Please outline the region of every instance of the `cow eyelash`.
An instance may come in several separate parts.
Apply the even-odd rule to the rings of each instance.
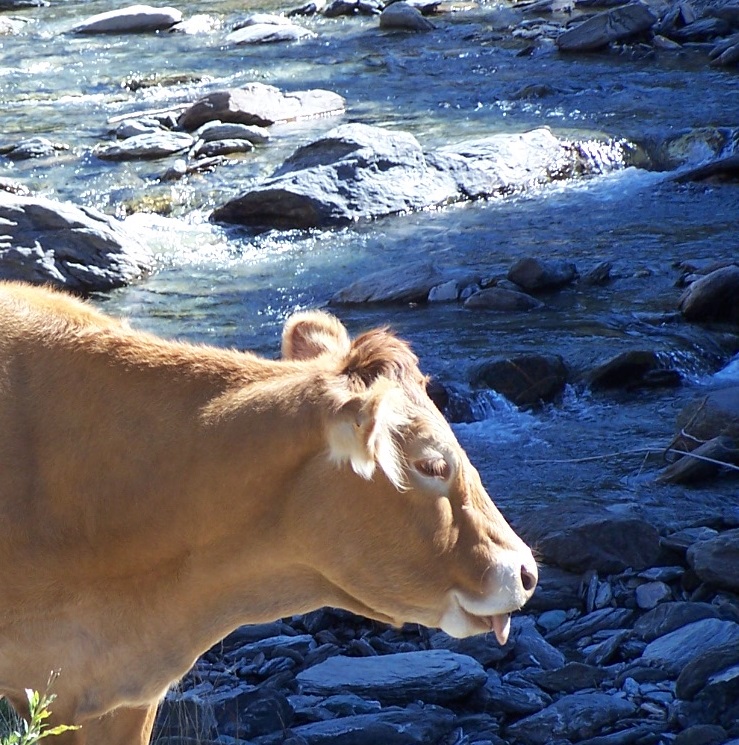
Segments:
[[[450,476],[450,467],[447,461],[442,458],[427,459],[419,460],[414,463],[415,469],[425,476],[445,480]]]

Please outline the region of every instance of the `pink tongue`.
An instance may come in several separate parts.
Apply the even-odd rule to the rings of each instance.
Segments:
[[[502,615],[497,615],[492,617],[492,624],[495,635],[498,642],[501,646],[506,644],[510,632],[511,618],[510,614],[504,614]]]

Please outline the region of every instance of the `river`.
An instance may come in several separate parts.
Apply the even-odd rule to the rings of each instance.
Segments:
[[[519,411],[493,393],[475,394],[479,422],[453,425],[497,503],[512,518],[538,506],[582,502],[608,510],[645,512],[663,525],[689,525],[736,503],[736,480],[724,479],[697,487],[658,486],[653,483],[660,452],[671,440],[678,411],[716,381],[712,376],[732,355],[724,333],[709,333],[675,319],[680,262],[738,259],[739,184],[675,184],[666,171],[627,168],[586,181],[560,183],[524,195],[387,218],[341,230],[252,232],[209,224],[208,212],[270,172],[292,149],[342,121],[357,121],[410,131],[428,148],[479,136],[549,126],[558,137],[620,137],[651,149],[678,133],[738,124],[739,77],[735,71],[709,68],[704,47],[657,53],[639,45],[616,52],[565,57],[546,45],[528,46],[507,31],[511,6],[482,3],[436,17],[437,30],[423,34],[381,32],[374,17],[296,19],[319,34],[312,41],[252,47],[229,47],[223,42],[228,28],[248,14],[238,2],[198,0],[181,7],[187,17],[205,13],[205,32],[78,37],[64,32],[75,22],[122,4],[101,0],[93,2],[65,1],[12,14],[28,21],[17,34],[1,37],[0,58],[4,143],[38,135],[69,146],[52,159],[0,162],[0,172],[50,196],[96,207],[125,219],[158,253],[158,271],[142,282],[94,299],[108,312],[127,315],[133,325],[167,336],[276,354],[282,321],[297,308],[324,306],[333,293],[368,272],[431,256],[445,267],[469,267],[495,277],[524,255],[572,260],[583,274],[604,259],[613,262],[613,281],[601,287],[576,286],[546,298],[547,311],[512,315],[468,311],[457,305],[335,308],[352,332],[387,323],[411,341],[424,370],[455,389],[465,390],[471,365],[487,357],[537,351],[561,355],[574,374],[563,400],[534,411]],[[253,81],[272,84],[286,90],[326,87],[347,98],[345,116],[274,128],[272,142],[229,166],[173,184],[158,184],[166,161],[111,163],[93,157],[91,147],[108,138],[108,120],[136,111],[190,102],[206,92]],[[663,351],[684,376],[681,387],[595,395],[576,382],[578,374],[628,348]],[[145,200],[163,199],[166,216],[133,211]],[[548,85],[542,97],[520,97],[519,91],[529,84]],[[283,10],[284,4],[256,3],[249,10]],[[697,162],[707,154],[697,145],[691,157]]]

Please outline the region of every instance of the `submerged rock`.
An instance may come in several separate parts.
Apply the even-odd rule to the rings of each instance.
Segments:
[[[153,259],[149,251],[128,233],[116,220],[90,208],[79,208],[73,205],[39,197],[16,196],[0,190],[0,219],[3,225],[3,234],[0,238],[0,278],[45,283],[82,292],[103,291],[124,285],[141,277],[153,267]]]
[[[135,5],[124,8],[105,12],[95,15],[72,27],[71,31],[75,33],[90,34],[150,32],[167,29],[178,23],[182,20],[182,12],[172,7],[154,7],[146,5]]]
[[[546,260],[533,257],[526,257],[516,262],[508,271],[508,279],[526,290],[532,292],[555,289],[568,285],[576,279],[578,275],[577,270],[574,264],[565,260],[554,259]]]

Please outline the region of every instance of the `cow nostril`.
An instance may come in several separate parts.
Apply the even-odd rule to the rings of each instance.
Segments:
[[[521,565],[521,575],[522,585],[525,591],[528,592],[532,591],[535,588],[537,583],[537,579],[536,575],[531,573],[526,567],[527,566]]]

